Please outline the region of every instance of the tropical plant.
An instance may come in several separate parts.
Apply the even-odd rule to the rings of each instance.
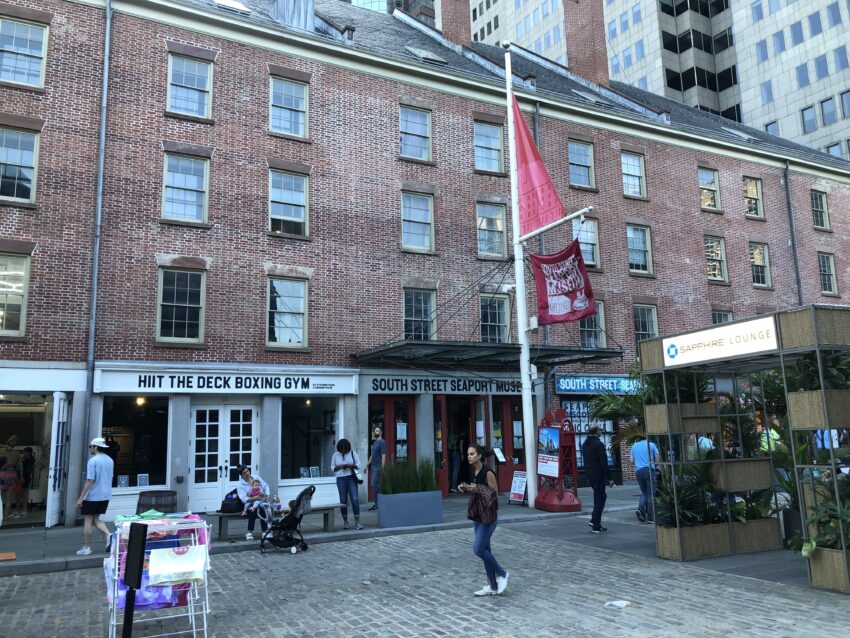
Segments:
[[[816,548],[847,550],[848,546],[842,546],[842,534],[844,544],[850,544],[850,480],[838,476],[837,483],[833,486],[831,473],[826,473],[820,477],[812,480],[811,487],[820,502],[813,508],[809,510],[810,513],[806,520],[806,529],[816,528],[816,534],[807,540],[803,539],[799,531],[787,540],[789,548],[802,553],[805,558],[810,558]]]
[[[656,524],[662,527],[677,527],[676,511],[678,506],[678,525],[684,527],[691,527],[725,522],[727,518],[728,493],[717,486],[711,463],[681,465],[674,481],[671,468],[663,468],[655,500],[655,510]]]
[[[778,510],[775,506],[773,489],[765,489],[750,492],[739,495],[730,506],[732,518],[737,520],[742,523],[749,521],[770,518]]]
[[[439,489],[436,482],[434,464],[430,459],[424,459],[419,461],[418,465],[411,461],[388,463],[382,471],[379,479],[382,494],[394,494],[418,492],[435,491]]]

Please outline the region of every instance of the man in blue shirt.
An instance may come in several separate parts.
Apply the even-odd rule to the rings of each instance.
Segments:
[[[641,492],[638,509],[634,511],[639,521],[650,523],[654,522],[654,497],[657,487],[660,473],[656,464],[659,454],[657,446],[652,442],[641,438],[632,445],[630,453],[636,470],[636,476]]]
[[[376,426],[373,431],[374,439],[367,462],[367,467],[370,474],[370,485],[373,490],[375,502],[369,509],[372,510],[377,510],[378,506],[378,496],[380,492],[380,485],[379,481],[381,472],[386,462],[387,443],[382,436],[382,427]]]
[[[79,498],[76,503],[84,517],[84,546],[75,553],[79,555],[90,555],[92,551],[90,546],[93,525],[106,536],[106,551],[109,551],[110,541],[110,531],[104,522],[100,520],[100,516],[106,512],[111,494],[114,466],[114,462],[106,453],[109,446],[101,436],[92,440],[89,447],[92,458],[87,462],[86,480]]]

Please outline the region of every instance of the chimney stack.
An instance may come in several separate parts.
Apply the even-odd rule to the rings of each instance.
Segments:
[[[472,42],[470,8],[468,0],[435,0],[434,5],[435,13],[436,29],[440,31],[447,40],[463,46],[470,46]]]
[[[605,35],[605,24],[603,0],[563,0],[567,58],[567,65],[570,71],[588,80],[604,85],[609,85],[608,59]]]

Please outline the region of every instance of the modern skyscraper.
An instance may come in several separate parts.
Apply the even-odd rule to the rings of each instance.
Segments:
[[[850,72],[848,30],[850,26],[850,0],[751,0],[735,3],[725,0],[568,0],[586,11],[604,11],[609,78],[648,90],[844,158],[850,158]],[[563,0],[470,0],[473,40],[494,43],[506,38],[554,61],[570,67]]]

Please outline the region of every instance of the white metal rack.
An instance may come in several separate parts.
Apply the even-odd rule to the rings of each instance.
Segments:
[[[133,636],[141,638],[180,636],[206,637],[209,608],[208,583],[210,528],[204,521],[164,517],[159,519],[118,522],[112,535],[112,547],[109,558],[103,559],[110,611],[108,630],[108,638],[116,638],[122,634],[127,587],[123,581],[131,522],[148,524],[142,587],[136,593],[133,620]],[[152,557],[156,572],[150,571]],[[162,566],[168,567],[164,574]]]

